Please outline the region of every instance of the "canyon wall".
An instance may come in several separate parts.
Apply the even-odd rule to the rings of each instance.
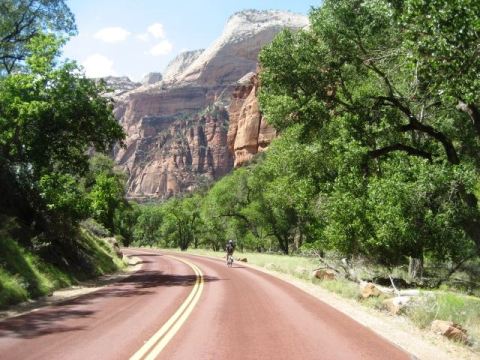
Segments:
[[[162,199],[180,193],[193,190],[200,185],[216,180],[231,171],[233,167],[242,165],[258,152],[263,150],[275,135],[274,129],[268,126],[260,114],[256,95],[258,88],[258,78],[256,74],[258,53],[282,28],[301,29],[309,23],[305,16],[286,12],[248,10],[233,15],[229,20],[222,35],[207,49],[180,53],[169,65],[163,75],[150,76],[141,84],[135,83],[130,91],[115,93],[115,114],[127,134],[124,148],[116,148],[114,155],[116,162],[128,172],[128,196],[137,200]]]

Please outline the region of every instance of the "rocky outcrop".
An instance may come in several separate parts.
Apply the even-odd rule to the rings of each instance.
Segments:
[[[245,11],[233,15],[229,20],[221,37],[208,49],[181,53],[167,68],[162,81],[143,85],[114,97],[116,102],[115,113],[127,134],[124,148],[117,148],[114,155],[117,163],[124,167],[129,175],[128,186],[128,195],[135,199],[165,198],[178,193],[192,190],[204,183],[215,180],[232,170],[234,163],[234,156],[239,158],[234,165],[239,166],[256,153],[263,150],[275,135],[274,130],[265,123],[260,114],[256,97],[258,86],[257,76],[253,73],[244,78],[245,74],[256,71],[258,51],[284,27],[297,29],[307,25],[307,17],[300,15],[277,11],[269,12]]]
[[[258,77],[255,73],[250,73],[238,80],[238,85],[232,95],[232,99],[228,109],[229,113],[230,123],[227,140],[229,150],[234,157],[234,166],[238,167],[249,161],[257,153],[265,150],[276,135],[275,129],[267,124],[260,112],[257,94],[259,84]]]
[[[336,279],[336,275],[334,271],[330,269],[316,269],[318,270],[314,270],[312,274],[313,277],[322,280],[334,280]]]
[[[396,297],[385,299],[382,303],[384,308],[392,315],[398,315],[411,301],[411,297],[409,296],[396,296]]]
[[[145,85],[151,85],[160,82],[162,79],[162,74],[157,72],[152,72],[145,75],[142,80],[142,84]]]
[[[107,95],[115,98],[135,89],[141,86],[141,83],[133,82],[129,78],[125,76],[119,77],[111,76],[100,78],[96,79],[96,81],[102,80],[110,91]]]
[[[229,85],[235,82],[247,73],[256,70],[258,53],[264,45],[272,41],[276,34],[284,28],[299,29],[308,26],[308,20],[305,16],[283,11],[268,11],[246,10],[234,14],[229,19],[221,36],[193,62],[179,77],[179,81],[185,83],[195,83],[204,85],[219,84]]]
[[[128,135],[125,148],[117,149],[115,156],[118,163],[124,166],[129,175],[128,192],[131,197],[139,199],[150,198],[163,198],[182,192],[192,190],[201,183],[219,178],[231,170],[234,158],[225,150],[228,121],[228,115],[223,107],[216,106],[214,100],[219,89],[209,89],[198,87],[184,87],[149,93],[132,93],[123,105],[117,107],[117,116],[123,119],[122,123]]]
[[[190,51],[186,51],[181,53],[174,58],[167,66],[165,70],[163,78],[165,84],[175,84],[183,73],[202,53],[205,49],[200,49],[198,50]]]
[[[371,283],[360,283],[360,291],[361,297],[365,299],[371,297],[378,297],[383,294],[382,293],[382,292],[375,284]]]

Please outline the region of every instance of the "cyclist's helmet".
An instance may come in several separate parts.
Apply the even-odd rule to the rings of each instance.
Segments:
[[[230,239],[228,242],[229,244],[233,244],[233,240]]]

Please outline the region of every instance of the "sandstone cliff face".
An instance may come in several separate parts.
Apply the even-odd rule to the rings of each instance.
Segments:
[[[116,97],[115,114],[127,133],[126,147],[115,151],[115,159],[129,174],[128,195],[135,199],[166,198],[175,194],[192,190],[200,184],[215,180],[232,170],[233,166],[239,166],[265,147],[275,135],[274,130],[266,125],[259,112],[256,94],[258,87],[257,77],[252,72],[256,71],[258,51],[284,27],[295,29],[303,27],[307,24],[307,17],[283,12],[244,11],[231,17],[221,37],[208,49],[182,53],[168,65],[162,81],[142,85]],[[237,84],[238,78],[242,78],[241,84]]]
[[[128,77],[124,76],[121,77],[109,76],[107,77],[101,78],[105,83],[108,88],[112,90],[107,96],[117,97],[136,89],[142,85],[136,82],[131,81]],[[100,81],[99,77],[96,81]]]
[[[164,73],[164,80],[165,84],[173,84],[177,83],[179,79],[178,79],[189,66],[204,52],[204,49],[200,49],[198,50],[190,51],[186,51],[181,53],[169,63]]]
[[[142,84],[145,85],[151,85],[160,82],[162,79],[162,74],[157,72],[152,72],[145,75],[142,80]]]
[[[257,153],[265,150],[276,135],[275,129],[267,124],[265,120],[260,113],[257,92],[259,84],[257,75],[253,73],[249,73],[239,81],[238,86],[232,95],[232,100],[228,108],[229,116],[229,128],[227,138],[228,148],[234,159],[234,166],[238,167],[243,165],[250,160]]]
[[[179,81],[185,83],[194,83],[206,85],[213,84],[224,84],[229,85],[235,82],[247,73],[256,70],[258,53],[264,45],[272,41],[276,34],[285,28],[298,29],[308,26],[308,19],[302,15],[281,11],[268,11],[246,10],[235,14],[230,17],[221,36],[207,49],[200,54],[196,60],[192,62],[179,77]]]

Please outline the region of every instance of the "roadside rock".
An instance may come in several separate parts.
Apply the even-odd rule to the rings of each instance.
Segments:
[[[461,325],[454,323],[450,321],[438,320],[434,320],[431,325],[431,330],[435,333],[439,334],[448,338],[448,339],[467,344],[468,340],[467,331],[461,327]]]
[[[321,280],[335,280],[336,276],[334,271],[329,269],[318,269],[313,271],[313,277],[317,278]]]
[[[383,301],[384,306],[392,315],[396,315],[400,313],[403,308],[410,302],[411,298],[412,297],[406,296],[397,296],[399,297],[390,298]]]
[[[382,292],[375,284],[371,283],[361,283],[360,286],[360,291],[362,298],[366,299],[372,296],[374,297],[378,297],[383,294]]]
[[[247,258],[238,258],[237,260],[242,262],[246,262],[244,263],[248,262]]]

